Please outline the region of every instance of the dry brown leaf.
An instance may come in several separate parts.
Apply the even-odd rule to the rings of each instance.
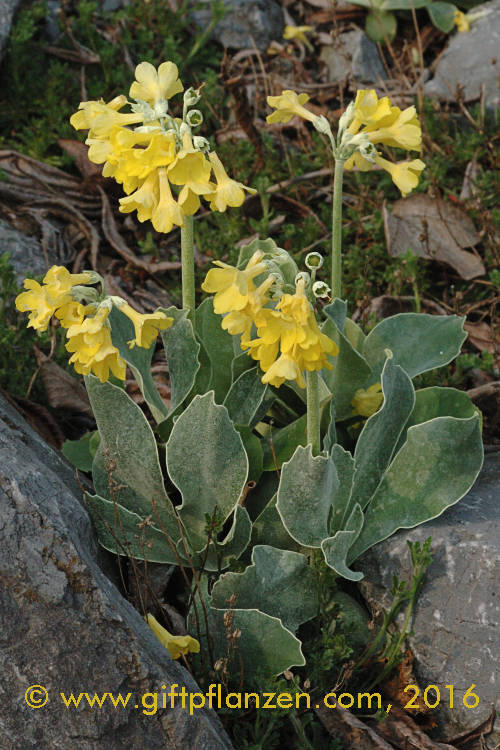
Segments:
[[[337,708],[330,709],[323,705],[316,709],[315,711],[321,722],[327,731],[335,738],[341,741],[343,745],[349,748],[356,748],[356,750],[394,750],[393,746],[389,744],[375,731],[352,714],[347,709]]]
[[[495,706],[492,706],[491,713],[487,719],[474,728],[466,732],[456,736],[452,739],[448,741],[459,747],[469,743],[474,740],[479,739],[489,734],[493,731],[496,719],[497,712]]]
[[[405,688],[409,685],[417,685],[416,679],[413,673],[413,656],[411,651],[407,651],[403,660],[397,666],[394,675],[391,680],[383,682],[383,694],[388,696],[392,702],[399,706],[404,707],[413,697],[413,692],[405,692]],[[416,713],[427,713],[429,710],[423,700],[417,697],[412,703],[413,708],[412,715]]]
[[[62,368],[55,362],[51,360],[41,351],[35,346],[34,348],[36,357],[50,406],[54,408],[61,408],[70,410],[93,416],[92,411],[85,387],[75,378]]]
[[[72,157],[78,170],[85,179],[102,177],[102,166],[95,164],[88,159],[88,146],[79,141],[71,139],[59,139],[58,144],[68,155]]]
[[[494,332],[490,326],[485,322],[472,323],[467,321],[464,325],[464,329],[468,332],[468,339],[475,347],[481,351],[487,351],[493,354],[498,354],[500,351],[500,336]]]
[[[415,301],[414,297],[408,296],[382,295],[371,300],[364,308],[356,310],[352,316],[354,321],[362,320],[366,324],[373,318],[378,321],[399,313],[415,312]],[[440,305],[431,300],[424,298],[421,301],[422,312],[432,314],[443,315],[447,314],[446,310]]]
[[[414,721],[410,715],[405,711],[397,706],[392,706],[390,712],[384,717],[384,721],[376,724],[377,732],[390,742],[397,748],[401,750],[457,750],[454,746],[444,743],[436,742],[430,739]]]
[[[462,248],[473,246],[479,242],[480,238],[471,220],[460,208],[439,198],[432,198],[426,195],[416,195],[396,201],[389,210],[384,204],[383,212],[386,241],[389,254],[394,257],[406,254],[408,250],[418,257],[423,257],[444,262],[453,267],[462,278],[468,280],[484,274],[485,268],[480,258]]]

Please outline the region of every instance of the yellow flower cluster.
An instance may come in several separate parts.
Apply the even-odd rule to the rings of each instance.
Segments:
[[[414,105],[403,110],[396,106],[392,106],[388,97],[379,98],[374,90],[359,90],[354,103],[354,117],[348,128],[350,135],[364,134],[372,145],[381,144],[406,150],[420,150],[422,137],[420,124]],[[345,169],[351,169],[355,166],[364,171],[370,170],[373,162],[390,173],[393,181],[404,196],[410,192],[417,186],[419,177],[425,166],[423,161],[416,159],[406,162],[393,163],[377,155],[370,161],[357,150],[345,163]]]
[[[146,621],[158,639],[165,647],[169,652],[171,658],[175,660],[189,653],[199,653],[200,647],[199,641],[189,635],[177,636],[173,635],[162,626],[152,614],[148,613],[145,618]]]
[[[24,283],[25,291],[18,295],[15,301],[17,309],[23,312],[30,312],[28,325],[40,331],[45,331],[53,314],[57,317],[63,327],[67,329],[67,339],[66,348],[72,355],[69,361],[80,375],[92,373],[103,382],[108,380],[110,371],[121,380],[125,379],[126,365],[117,348],[113,345],[108,317],[113,303],[131,320],[134,326],[135,338],[128,342],[129,346],[150,347],[159,331],[169,327],[174,320],[160,311],[150,314],[140,314],[119,298],[106,298],[99,300],[97,291],[77,289],[77,285],[95,284],[101,278],[95,273],[90,271],[72,275],[65,267],[53,266],[44,277],[42,286],[32,279],[26,279]],[[79,298],[90,298],[91,302],[85,305],[80,302]]]
[[[253,280],[267,271],[262,251],[256,251],[243,271],[219,261],[215,262],[220,268],[210,270],[202,286],[203,290],[214,294],[214,309],[216,313],[225,315],[221,326],[232,335],[241,334],[241,346],[254,359],[258,361],[263,372],[262,382],[278,387],[288,380],[296,380],[300,387],[305,388],[303,372],[333,368],[326,355],[338,355],[338,348],[331,339],[320,331],[313,309],[305,293],[305,282],[302,277],[297,280],[295,294],[283,294],[274,308],[265,306],[271,301],[267,294],[275,279],[269,275],[257,288]],[[250,338],[254,325],[258,334],[256,339]]]
[[[198,100],[198,94],[189,90],[184,97],[184,119],[174,118],[168,112],[168,99],[184,90],[176,65],[171,62],[162,63],[157,70],[150,63],[142,62],[137,66],[129,94],[136,101],[130,113],[119,112],[129,102],[123,94],[106,104],[103,100],[82,102],[79,109],[69,120],[75,129],[85,129],[89,131],[86,143],[89,147],[88,156],[92,162],[103,165],[103,176],[112,177],[122,185],[127,197],[120,199],[120,211],[127,213],[136,211],[139,221],[151,220],[156,231],[167,233],[175,226],[184,226],[184,217],[194,215],[201,206],[200,197],[209,202],[211,210],[223,212],[228,207],[238,207],[244,202],[244,191],[257,192],[229,177],[216,153],[208,151],[208,142],[202,138],[193,136],[192,129],[201,123],[201,114],[196,110],[188,111],[189,104]],[[212,171],[216,182],[211,181]]]

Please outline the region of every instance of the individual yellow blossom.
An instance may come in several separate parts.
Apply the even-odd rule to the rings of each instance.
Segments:
[[[456,25],[459,32],[470,32],[470,22],[466,15],[461,11],[457,9],[454,15],[454,24]]]
[[[197,196],[211,194],[215,188],[210,182],[211,166],[204,154],[200,151],[194,148],[192,139],[189,133],[183,134],[183,144],[182,148],[177,155],[174,162],[168,168],[168,176],[171,183],[183,186],[180,192],[178,200],[180,205],[187,204],[189,197],[191,200],[191,209],[193,199],[191,193]],[[199,206],[199,198],[198,205],[196,211]]]
[[[143,348],[149,349],[157,337],[160,330],[165,330],[171,326],[173,322],[173,318],[168,317],[165,313],[159,311],[149,314],[142,314],[136,311],[124,301],[120,300],[118,304],[118,309],[130,319],[134,326],[135,338],[127,342],[129,347],[132,348],[136,345]]]
[[[130,195],[119,200],[120,206],[119,210],[123,213],[129,213],[137,210],[138,221],[143,222],[151,218],[158,204],[159,198],[159,182],[158,173],[155,171],[148,176],[141,186]]]
[[[301,388],[305,388],[306,384],[301,371],[297,362],[290,354],[281,354],[279,358],[272,364],[262,378],[262,383],[267,383],[275,387],[279,387],[287,380],[291,381],[296,380],[298,384]]]
[[[101,382],[106,382],[109,378],[110,370],[118,379],[125,380],[126,364],[119,354],[118,349],[112,345],[111,332],[107,319],[110,310],[109,306],[100,306],[94,316],[85,318],[83,322],[72,325],[67,331],[67,338],[66,349],[73,354],[69,361],[78,373],[85,375],[92,373],[98,377]]]
[[[289,122],[292,117],[296,115],[313,122],[318,117],[303,106],[309,99],[308,95],[304,93],[298,94],[291,90],[284,90],[280,96],[267,96],[267,103],[272,107],[276,109],[276,111],[267,116],[267,122],[271,124],[280,122],[285,123]]]
[[[126,96],[118,96],[107,104],[102,100],[98,101],[93,101],[81,102],[78,111],[71,116],[70,122],[75,129],[89,129],[89,137],[103,137],[107,135],[117,126],[125,126],[140,123],[143,119],[143,115],[136,113],[120,113],[118,110],[122,108],[127,102]]]
[[[383,399],[382,387],[380,382],[378,382],[365,389],[358,389],[356,392],[354,397],[351,402],[354,414],[364,417],[369,417],[377,411],[382,403]]]
[[[221,261],[214,262],[219,268],[209,270],[201,288],[206,292],[215,294],[213,302],[214,310],[217,314],[223,314],[234,311],[242,311],[249,303],[249,295],[256,290],[252,280],[267,270],[267,265],[262,261],[263,255],[262,251],[256,251],[248,262],[245,270],[240,270]]]
[[[268,303],[267,293],[275,280],[273,276],[269,276],[265,281],[263,281],[255,291],[250,291],[248,295],[248,301],[244,308],[238,311],[234,310],[225,315],[221,324],[222,328],[232,335],[241,335],[241,345],[244,350],[249,346],[250,338],[253,325],[257,323],[258,318],[264,305]]]
[[[16,298],[15,303],[17,309],[22,312],[30,311],[28,327],[32,327],[41,332],[46,331],[52,316],[56,310],[57,306],[65,301],[70,301],[70,297],[66,296],[55,304],[47,294],[45,289],[39,283],[32,279],[25,279],[24,284],[25,292],[20,293]]]
[[[176,660],[182,655],[190,653],[199,653],[200,649],[200,643],[190,635],[178,636],[173,635],[162,626],[160,624],[152,614],[148,613],[145,618],[147,623],[153,631],[155,635],[168,651],[172,659]]]
[[[144,179],[153,171],[158,168],[168,166],[173,163],[175,156],[175,137],[173,133],[163,133],[159,131],[152,134],[148,134],[150,140],[146,148],[133,148],[127,155],[127,162],[125,168],[129,175]]]
[[[214,192],[206,197],[210,202],[210,206],[211,210],[216,210],[223,213],[228,207],[238,207],[243,204],[245,197],[245,190],[252,194],[256,194],[256,190],[236,181],[229,177],[221,161],[215,152],[210,152],[209,159],[211,164],[217,181],[217,185]]]
[[[176,94],[183,91],[183,83],[179,80],[177,66],[171,62],[165,62],[160,65],[157,71],[151,63],[147,62],[143,62],[136,66],[135,73],[136,80],[132,83],[129,94],[131,98],[144,101],[153,106],[161,100],[167,100]]]
[[[354,134],[363,126],[377,126],[379,122],[391,115],[391,104],[388,97],[378,98],[376,91],[372,90],[358,90],[354,104],[354,118],[349,127],[349,131]]]
[[[59,307],[55,312],[55,316],[59,319],[61,324],[65,329],[75,324],[81,324],[85,316],[86,312],[94,312],[94,306],[89,306],[87,307],[79,302],[72,300]]]
[[[313,27],[306,25],[298,26],[286,25],[283,34],[283,38],[286,40],[296,40],[299,42],[305,44],[311,51],[312,46],[309,40],[307,39],[306,34],[313,31]]]
[[[418,184],[419,178],[421,173],[425,167],[425,163],[419,159],[403,162],[393,163],[377,155],[374,162],[390,173],[394,183],[399,189],[404,197],[412,191]]]
[[[359,151],[355,151],[344,163],[344,168],[349,170],[355,167],[356,168],[361,171],[371,171],[373,168],[373,163],[361,155]]]
[[[167,233],[171,231],[174,225],[181,227],[184,225],[184,214],[182,209],[172,195],[166,170],[161,168],[158,172],[159,182],[159,200],[151,216],[153,226],[156,231]]]
[[[47,330],[50,319],[60,306],[73,302],[70,294],[72,287],[78,284],[87,284],[92,282],[94,274],[90,272],[86,272],[79,274],[72,274],[63,266],[52,266],[44,277],[42,285],[31,279],[25,279],[24,284],[25,291],[18,295],[15,300],[16,308],[22,312],[30,311],[28,326],[40,331]]]
[[[392,107],[392,111],[390,116],[382,120],[375,126],[369,126],[363,131],[367,134],[370,141],[374,144],[381,143],[390,147],[402,148],[406,150],[420,150],[422,138],[421,132],[421,128],[416,111],[415,106],[411,106],[402,111],[397,107]]]

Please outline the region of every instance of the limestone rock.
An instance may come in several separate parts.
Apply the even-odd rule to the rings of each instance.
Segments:
[[[285,24],[283,10],[281,6],[274,0],[223,0],[226,13],[213,30],[212,37],[225,47],[232,49],[242,49],[253,48],[254,44],[260,52],[265,52],[272,40],[281,41]],[[197,8],[192,14],[194,21],[201,29],[205,29],[211,20],[211,10],[207,2],[207,10]]]
[[[199,708],[192,715],[177,702],[174,708],[162,708],[163,697],[174,682],[191,692],[199,690],[189,673],[168,654],[139,615],[103,573],[97,563],[99,553],[89,517],[80,500],[82,494],[73,477],[73,470],[33,432],[11,406],[0,396],[0,691],[2,706],[0,713],[0,743],[3,750],[145,750],[192,748],[199,750],[230,750],[231,745],[214,712]],[[106,703],[99,709],[82,702],[78,709],[65,707],[59,693],[133,694],[125,708]],[[41,684],[48,692],[48,701],[42,708],[29,708],[24,697],[28,687]],[[145,715],[155,698],[143,697],[147,693],[158,694],[158,711]]]
[[[341,33],[334,44],[322,48],[320,59],[326,64],[328,72],[328,81],[336,83],[341,83],[347,80],[357,83],[376,83],[387,78],[376,44],[369,39],[363,31],[358,30]]]
[[[431,535],[434,559],[417,602],[410,645],[416,658],[416,674],[422,689],[432,683],[441,689],[440,717],[443,723],[441,731],[449,736],[472,728],[488,717],[492,704],[500,705],[500,454],[495,453],[486,457],[482,472],[473,488],[464,498],[438,518],[413,530],[401,531],[368,552],[361,560],[359,566],[366,575],[362,587],[366,597],[386,607],[393,575],[410,579],[410,565],[406,539],[423,541]],[[478,708],[466,708],[462,701],[464,693],[473,683],[480,700]],[[454,707],[449,709],[449,691],[445,685],[454,685]],[[500,729],[492,744],[500,741]]]
[[[7,43],[14,15],[20,4],[20,0],[0,0],[0,60],[2,59]]]
[[[479,99],[484,85],[486,106],[492,109],[498,108],[500,101],[500,0],[494,0],[472,9],[474,14],[483,10],[489,13],[473,22],[469,32],[454,33],[444,53],[437,64],[434,76],[425,86],[425,93],[449,101],[456,100],[457,88],[461,88],[466,102]]]
[[[37,238],[26,235],[14,228],[4,221],[0,219],[0,252],[8,252],[10,256],[10,261],[20,285],[25,278],[28,271],[33,275],[44,275],[48,269],[41,244]],[[49,266],[56,261],[52,253],[48,251]]]

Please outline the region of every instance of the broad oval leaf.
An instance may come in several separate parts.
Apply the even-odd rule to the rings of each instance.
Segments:
[[[164,344],[170,379],[171,399],[169,414],[173,414],[191,392],[200,366],[199,357],[200,345],[196,340],[192,324],[188,317],[189,311],[179,309],[175,307],[161,310],[168,316],[174,318],[174,322],[170,328],[160,333]]]
[[[339,575],[351,581],[360,581],[363,577],[363,573],[352,571],[348,566],[346,560],[350,549],[358,538],[363,526],[364,518],[363,513],[358,503],[354,507],[346,525],[346,528],[337,532],[333,537],[328,538],[323,541],[321,547],[328,565]]]
[[[195,327],[197,335],[200,339],[210,359],[212,374],[209,386],[215,393],[215,399],[218,404],[222,402],[231,384],[231,366],[234,358],[233,337],[221,327],[222,316],[214,313],[213,306],[213,301],[211,297],[204,300],[195,311]]]

